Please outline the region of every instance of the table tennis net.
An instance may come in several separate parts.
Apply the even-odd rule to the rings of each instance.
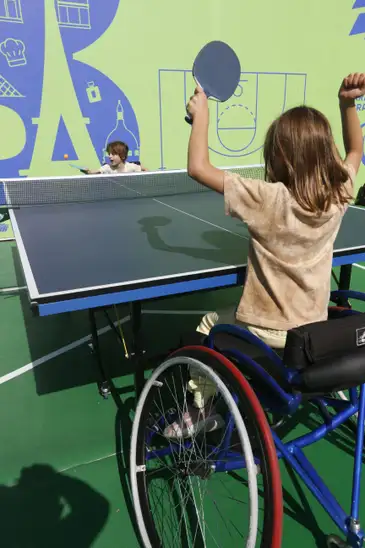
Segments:
[[[24,206],[90,202],[120,199],[160,198],[165,196],[211,192],[211,190],[198,183],[189,177],[186,170],[176,171],[146,172],[133,175],[129,174],[67,177],[47,178],[9,179],[1,181],[0,192],[0,205],[5,205],[11,208]],[[259,179],[264,179],[264,166],[260,165],[229,168],[227,170],[237,173],[246,178]]]

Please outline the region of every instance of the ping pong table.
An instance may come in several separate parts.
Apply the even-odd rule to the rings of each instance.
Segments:
[[[135,360],[135,381],[138,394],[144,382],[141,341],[141,317],[142,303],[152,299],[243,285],[249,239],[247,227],[238,220],[225,215],[223,197],[199,185],[188,176],[185,170],[122,175],[108,175],[12,180],[3,181],[3,200],[8,204],[11,221],[32,309],[41,316],[84,310],[89,312],[92,342],[101,376],[99,387],[102,394],[106,396],[111,388],[105,372],[99,345],[95,315],[98,310],[104,312],[114,305],[129,303],[131,307],[133,356]],[[365,209],[351,206],[346,214],[335,244],[333,266],[341,266],[339,285],[342,289],[350,288],[352,264],[358,261],[365,261]],[[249,177],[263,177],[263,166],[228,168]]]

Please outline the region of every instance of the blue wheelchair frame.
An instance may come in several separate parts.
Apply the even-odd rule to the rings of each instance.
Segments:
[[[322,415],[324,423],[308,433],[288,442],[284,443],[272,429],[272,435],[276,446],[278,458],[284,459],[297,473],[315,497],[346,537],[347,545],[353,548],[363,547],[365,534],[360,525],[359,511],[362,456],[364,441],[365,407],[365,384],[361,385],[358,394],[358,387],[349,389],[349,400],[347,401],[328,396],[307,395],[295,390],[289,390],[291,386],[298,386],[298,370],[286,366],[276,352],[247,330],[234,325],[221,325],[214,326],[205,342],[206,347],[215,348],[214,339],[218,333],[231,334],[259,348],[270,360],[278,376],[289,388],[288,392],[278,383],[268,371],[249,356],[236,349],[225,349],[220,351],[229,359],[233,359],[241,370],[251,378],[255,390],[255,380],[264,385],[264,392],[256,391],[264,409],[281,417],[293,415],[304,401],[314,403]],[[306,447],[320,440],[343,424],[357,413],[358,419],[350,514],[346,513],[302,451]],[[226,428],[223,440],[219,448],[209,444],[210,453],[214,459],[214,472],[227,472],[245,468],[245,461],[241,453],[230,450],[234,423],[229,412],[226,418]],[[174,420],[173,410],[171,416],[167,415],[157,420],[147,437],[146,442],[151,448],[146,456],[146,460],[161,458],[174,452],[181,452],[182,444],[171,440],[168,448],[152,448],[155,433]],[[348,290],[339,290],[331,293],[331,301],[335,302],[339,299],[355,299],[365,302],[365,294]],[[182,445],[188,450],[192,447],[192,442],[187,438]],[[360,313],[350,309],[344,311],[344,315]],[[335,414],[329,413],[328,408],[335,409]],[[233,395],[237,403],[237,397]]]
[[[303,400],[316,404],[325,422],[311,432],[285,443],[272,431],[278,457],[285,459],[296,472],[339,528],[347,536],[346,541],[352,548],[363,546],[365,532],[361,529],[359,511],[362,456],[364,440],[365,404],[365,384],[361,384],[359,394],[356,388],[349,388],[349,401],[323,396],[309,396],[296,391],[289,393],[260,365],[250,357],[235,349],[223,349],[222,353],[236,362],[244,373],[264,384],[269,393],[269,397],[263,393],[258,395],[263,407],[282,416],[291,415],[297,411]],[[345,512],[304,454],[302,449],[318,441],[340,426],[358,412],[358,421],[350,514]],[[213,348],[215,336],[219,333],[231,334],[259,348],[271,361],[280,377],[286,384],[295,386],[299,374],[297,370],[285,366],[278,354],[249,331],[234,325],[218,325],[213,327],[205,343],[208,347]],[[336,302],[338,298],[359,300],[365,302],[365,294],[349,290],[345,291],[338,290],[331,293],[331,301]],[[245,466],[241,455],[239,460],[236,455],[231,455],[232,461],[225,466],[218,461],[216,471],[236,469]],[[331,415],[328,411],[328,407],[334,408],[337,414]],[[349,310],[345,314],[355,314],[360,312]],[[227,431],[227,442],[230,434]]]

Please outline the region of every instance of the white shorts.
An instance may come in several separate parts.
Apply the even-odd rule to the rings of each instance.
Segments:
[[[213,326],[219,324],[233,324],[247,329],[259,338],[270,347],[278,349],[283,349],[286,343],[287,331],[276,330],[242,323],[236,319],[236,307],[232,307],[218,312],[210,312],[203,317],[197,329],[197,331],[207,336]]]

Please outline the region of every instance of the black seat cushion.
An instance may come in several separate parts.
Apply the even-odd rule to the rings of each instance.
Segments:
[[[356,353],[337,356],[333,359],[324,361],[313,367],[306,368],[299,373],[296,388],[302,392],[317,392],[324,393],[342,390],[357,386],[365,382],[365,359],[363,354]]]
[[[289,384],[270,358],[259,348],[238,337],[221,331],[214,336],[214,348],[231,359],[230,351],[234,350],[249,356],[265,369],[278,383],[286,392],[296,391],[309,394],[318,393],[322,394],[339,390],[347,389],[365,383],[365,353],[356,351],[344,354],[338,354],[322,361],[317,362],[315,366],[303,368],[299,371],[294,384]],[[207,337],[195,331],[184,335],[181,340],[181,345],[204,345]],[[281,359],[284,351],[274,349]],[[244,373],[250,373],[247,368]]]
[[[288,392],[294,391],[309,394],[323,394],[334,391],[347,389],[365,383],[365,354],[355,353],[337,356],[318,364],[314,367],[309,367],[299,371],[294,384],[289,384],[270,358],[264,354],[262,350],[236,336],[221,331],[214,337],[214,346],[216,350],[231,358],[230,351],[234,350],[249,356],[260,365],[276,380],[281,387]],[[206,336],[196,332],[189,332],[183,336],[181,340],[182,346],[191,345],[204,345]],[[283,354],[283,350],[275,350],[280,358]],[[250,371],[246,368],[244,372],[250,376]]]
[[[334,361],[342,355],[353,354],[360,354],[365,359],[365,313],[357,313],[349,315],[341,315],[333,319],[316,322],[299,326],[288,330],[287,335],[283,359],[284,363],[289,367],[299,370],[315,367],[323,362],[331,360]]]

